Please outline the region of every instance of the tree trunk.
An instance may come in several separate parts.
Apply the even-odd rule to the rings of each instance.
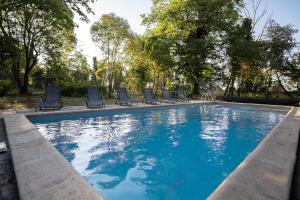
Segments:
[[[229,94],[230,96],[234,96],[234,88],[235,90],[234,86],[235,80],[235,75],[231,78],[231,82],[229,88]]]
[[[26,85],[23,85],[19,87],[19,91],[21,95],[27,95],[28,93],[28,84],[24,84]]]
[[[199,89],[200,91],[199,84],[195,81],[193,81],[193,94],[195,95],[199,95]]]
[[[293,98],[293,95],[288,92],[285,88],[280,80],[278,73],[276,72],[277,79],[280,86],[283,90],[285,94],[291,98]]]
[[[25,70],[23,81],[23,84],[20,88],[20,94],[23,95],[28,95],[28,89],[29,81],[28,83],[29,78],[29,74],[28,70]]]
[[[231,81],[231,77],[230,77],[225,90],[224,95],[225,96],[229,95],[228,94],[229,89]]]
[[[193,87],[193,91],[192,91],[194,95],[199,95],[200,93],[200,88],[201,90],[200,85],[200,75],[198,74],[196,75],[195,76],[192,81]]]
[[[112,81],[110,78],[109,82],[108,91],[108,97],[111,98],[112,98],[113,89],[112,86]]]
[[[19,91],[21,95],[26,95],[28,93],[27,88],[27,86],[23,87],[25,86],[23,85],[20,77],[20,69],[19,62],[15,62],[17,63],[13,63],[12,68],[12,72],[18,88],[19,88]]]

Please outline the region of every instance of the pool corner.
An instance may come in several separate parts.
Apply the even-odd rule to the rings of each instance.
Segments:
[[[73,200],[77,199],[94,200],[99,200],[103,199],[99,195],[78,173],[40,133],[23,114],[16,114],[14,115],[9,115],[4,117],[7,135],[12,155],[12,158],[18,186],[20,198],[24,200],[55,199]]]

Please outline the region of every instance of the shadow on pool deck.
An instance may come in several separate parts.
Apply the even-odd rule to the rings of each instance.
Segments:
[[[300,200],[300,145],[299,147],[300,141],[300,137],[298,143],[297,157],[295,165],[293,179],[291,191],[290,196],[290,200]]]
[[[3,200],[20,200],[18,191],[17,184],[13,168],[10,151],[0,153],[0,199]],[[3,119],[0,118],[0,142],[5,142],[8,147],[8,143],[6,134],[4,126]]]

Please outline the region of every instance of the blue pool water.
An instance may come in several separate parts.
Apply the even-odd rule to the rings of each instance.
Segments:
[[[204,199],[210,195],[214,190],[239,164],[257,145],[285,115],[287,111],[272,110],[268,108],[224,105],[213,104],[211,105],[190,105],[159,108],[129,110],[79,114],[30,117],[30,119],[43,134],[89,183],[93,185],[102,195],[106,200],[180,200],[184,199],[195,200]]]

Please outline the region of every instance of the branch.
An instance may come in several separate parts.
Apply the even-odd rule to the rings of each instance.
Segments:
[[[260,40],[261,40],[268,25],[271,20],[272,14],[273,16],[273,10],[270,14],[263,27],[260,34],[259,35],[257,39]]]

